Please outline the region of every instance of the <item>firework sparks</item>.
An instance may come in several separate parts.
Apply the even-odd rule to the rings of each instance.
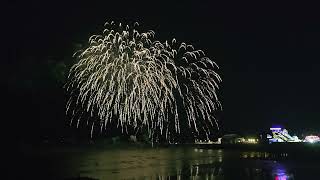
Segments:
[[[221,107],[216,94],[218,84],[221,80],[219,76],[214,70],[218,67],[215,62],[206,57],[202,50],[194,50],[193,46],[182,43],[179,46],[174,38],[171,44],[154,40],[155,33],[151,31],[140,33],[134,28],[139,24],[135,23],[132,29],[128,26],[117,25],[112,22],[105,24],[106,28],[101,35],[94,35],[89,38],[89,46],[74,55],[80,60],[70,69],[69,80],[66,87],[70,95],[67,105],[67,113],[72,112],[71,124],[74,117],[78,117],[77,126],[79,125],[83,111],[93,116],[97,114],[99,121],[93,121],[91,125],[91,136],[96,123],[100,126],[101,130],[107,126],[111,121],[115,121],[124,131],[128,126],[136,128],[147,127],[150,137],[156,129],[161,133],[165,132],[167,138],[168,130],[173,128],[175,132],[180,133],[180,121],[178,108],[184,108],[188,122],[188,126],[196,132],[204,130],[207,135],[214,122],[218,128],[218,125],[211,113]],[[177,98],[182,98],[182,106],[177,104]],[[174,124],[174,128],[168,127]]]
[[[201,50],[194,50],[194,47],[185,43],[177,44],[174,38],[171,45],[166,42],[164,53],[168,55],[168,58],[172,59],[175,66],[174,74],[177,82],[179,95],[182,99],[188,122],[188,126],[196,132],[203,131],[208,136],[214,127],[219,128],[218,124],[213,115],[214,111],[222,108],[217,96],[218,85],[221,81],[220,76],[214,71],[219,68],[217,64],[209,58],[205,56],[205,53]]]

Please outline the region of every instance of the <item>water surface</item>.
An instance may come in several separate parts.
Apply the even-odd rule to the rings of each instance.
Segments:
[[[265,152],[250,151],[211,149],[206,149],[191,147],[171,147],[169,148],[133,148],[125,149],[121,148],[103,149],[99,148],[71,149],[48,151],[41,151],[26,157],[25,162],[21,166],[23,177],[32,177],[39,179],[65,179],[79,177],[88,177],[96,179],[182,179],[212,179],[216,180],[225,179],[253,179],[257,180],[264,179],[282,180],[305,179],[318,179],[320,168],[317,161],[297,161],[291,160],[285,152],[277,155]]]

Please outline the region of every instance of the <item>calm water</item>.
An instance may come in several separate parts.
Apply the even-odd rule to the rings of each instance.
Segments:
[[[276,156],[270,153],[260,152],[209,149],[205,149],[189,147],[176,147],[172,148],[141,148],[119,149],[108,149],[104,150],[100,149],[72,150],[58,150],[50,152],[37,152],[25,159],[25,161],[20,163],[21,173],[19,177],[39,179],[66,179],[74,177],[88,177],[98,179],[171,179],[182,179],[211,179],[215,180],[226,179],[253,179],[258,180],[263,179],[282,180],[305,179],[320,179],[320,166],[318,162],[302,161],[293,161],[284,153]]]

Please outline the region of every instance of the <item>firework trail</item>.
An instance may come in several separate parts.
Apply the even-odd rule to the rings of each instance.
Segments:
[[[123,131],[126,127],[141,128],[147,128],[151,138],[157,129],[162,135],[164,131],[167,138],[172,128],[178,134],[180,130],[180,122],[178,108],[185,109],[189,127],[196,132],[202,131],[209,132],[214,123],[218,125],[212,115],[213,111],[221,107],[216,94],[218,84],[221,80],[219,76],[214,70],[217,66],[213,61],[206,57],[202,50],[193,50],[192,46],[184,43],[178,44],[173,40],[171,44],[161,42],[154,40],[155,33],[151,31],[140,33],[135,29],[139,24],[134,24],[132,29],[128,26],[117,25],[112,22],[105,24],[106,28],[101,35],[94,35],[89,38],[89,46],[73,55],[80,61],[71,67],[66,87],[70,95],[67,105],[67,113],[72,113],[71,125],[74,118],[78,118],[77,123],[78,127],[84,111],[92,117],[97,114],[99,121],[93,121],[91,125],[91,136],[96,123],[101,129],[106,128],[107,124],[116,121]],[[182,98],[182,107],[177,102],[177,98]]]
[[[213,115],[214,111],[222,108],[217,96],[218,84],[222,81],[219,75],[214,71],[219,68],[217,64],[209,58],[205,56],[205,53],[201,50],[195,50],[193,46],[185,43],[178,44],[174,38],[170,46],[167,41],[164,43],[165,47],[164,54],[166,54],[168,59],[172,59],[174,64],[173,73],[177,82],[179,95],[182,99],[184,109],[187,116],[188,124],[189,127],[196,132],[203,131],[207,137],[215,127],[219,128],[217,121]]]

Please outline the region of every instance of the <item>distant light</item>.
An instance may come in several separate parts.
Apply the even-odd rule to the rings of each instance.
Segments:
[[[267,133],[267,137],[268,139],[272,138],[272,136],[268,134]]]
[[[271,131],[281,131],[282,128],[270,128]]]
[[[248,138],[245,142],[245,143],[256,144],[258,143],[258,139],[252,138]]]
[[[320,138],[319,137],[314,135],[309,135],[311,136],[306,136],[305,138],[305,142],[313,143],[318,142],[320,141]]]

